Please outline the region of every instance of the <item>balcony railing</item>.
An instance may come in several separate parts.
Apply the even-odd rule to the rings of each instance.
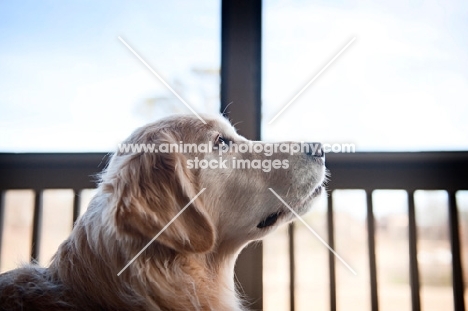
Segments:
[[[449,201],[449,226],[452,258],[452,279],[454,308],[458,311],[465,311],[464,298],[464,284],[463,279],[457,202],[455,196],[457,191],[468,190],[468,152],[419,152],[417,153],[377,153],[331,154],[327,155],[327,165],[332,175],[329,187],[330,192],[339,189],[361,189],[366,192],[367,202],[367,223],[371,310],[375,311],[379,310],[379,295],[377,281],[375,226],[372,197],[372,191],[380,189],[402,189],[408,192],[408,215],[409,261],[412,311],[421,310],[420,295],[420,282],[417,255],[417,235],[415,213],[414,194],[415,190],[447,190]],[[1,245],[4,228],[5,194],[6,190],[23,189],[32,189],[35,193],[31,251],[31,260],[39,259],[43,218],[42,202],[44,189],[71,189],[75,192],[73,204],[73,218],[69,221],[74,222],[80,214],[80,198],[79,194],[81,190],[95,187],[95,177],[105,166],[109,158],[107,154],[100,153],[82,154],[44,154],[0,154],[0,255],[2,250]],[[289,226],[289,243],[290,311],[295,310],[294,225]],[[336,290],[335,257],[330,251],[328,264],[329,274],[330,311],[336,310]],[[335,245],[334,236],[335,231],[333,215],[333,196],[328,195],[327,222],[328,242],[332,249]],[[261,269],[247,269],[247,271],[258,271],[256,275],[241,279],[257,279],[262,277]],[[244,267],[249,266],[250,262],[241,262]],[[241,284],[248,287],[253,284]],[[250,297],[254,300],[262,297]]]

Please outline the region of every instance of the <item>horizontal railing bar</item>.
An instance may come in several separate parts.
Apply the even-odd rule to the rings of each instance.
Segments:
[[[420,189],[445,189],[449,191],[454,191],[468,188],[468,152],[458,152],[365,152],[355,153],[327,154],[327,166],[331,173],[331,180],[329,184],[331,189],[364,189],[369,191],[375,189],[405,189],[409,191]],[[0,190],[15,189],[27,189],[68,188],[77,189],[94,188],[97,180],[96,175],[106,166],[110,154],[106,153],[26,153],[22,154],[6,153],[0,153]]]
[[[450,191],[468,189],[468,152],[392,152],[384,153],[380,152],[374,153],[337,154],[326,154],[327,167],[331,173],[331,179],[329,185],[331,189],[363,189],[369,191],[376,189],[405,189],[411,192],[418,189],[425,190],[444,189]]]
[[[83,189],[96,187],[97,176],[105,167],[109,159],[108,154],[102,153],[68,153],[48,154],[44,153],[10,154],[0,153],[0,190],[21,189]]]

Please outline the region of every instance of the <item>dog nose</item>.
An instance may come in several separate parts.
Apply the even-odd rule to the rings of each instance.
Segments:
[[[324,151],[321,143],[314,142],[312,143],[305,143],[307,144],[309,148],[306,148],[306,152],[305,152],[307,155],[319,158],[323,158],[325,157],[325,153]]]

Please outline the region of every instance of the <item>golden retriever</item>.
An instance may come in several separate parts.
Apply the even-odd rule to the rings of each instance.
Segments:
[[[320,194],[326,173],[323,150],[315,148],[308,151],[285,152],[291,142],[270,144],[247,140],[238,134],[226,119],[220,116],[204,116],[205,124],[194,116],[172,116],[138,129],[126,140],[126,144],[144,144],[161,149],[157,152],[133,152],[117,151],[102,174],[97,192],[84,215],[78,220],[69,238],[63,242],[47,268],[29,265],[5,273],[0,276],[0,308],[4,310],[245,310],[234,286],[234,265],[239,252],[251,241],[260,239],[280,225],[295,219],[290,209],[301,215],[307,212],[313,199]],[[193,144],[213,146],[207,150],[179,150],[175,152],[162,152],[169,145]],[[253,147],[247,153],[233,146]],[[273,193],[270,188],[288,203],[286,207]],[[274,152],[266,153],[267,147],[280,147]]]

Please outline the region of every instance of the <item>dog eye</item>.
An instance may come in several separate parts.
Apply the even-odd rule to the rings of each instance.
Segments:
[[[219,134],[216,139],[215,145],[218,147],[224,148],[223,149],[227,147],[228,145],[229,140],[220,136]]]

